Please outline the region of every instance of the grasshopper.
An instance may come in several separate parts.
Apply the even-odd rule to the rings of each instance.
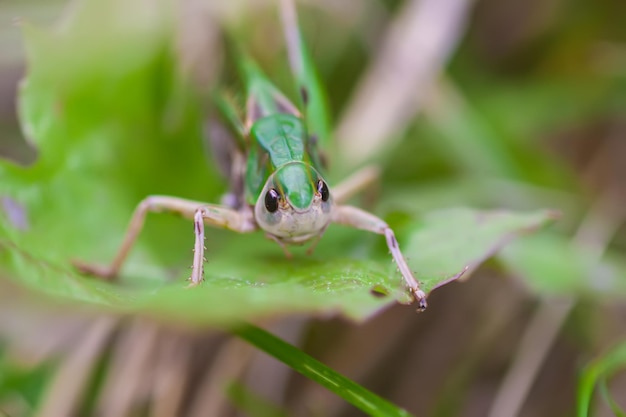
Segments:
[[[260,230],[280,245],[289,257],[286,245],[311,242],[310,253],[330,224],[335,223],[383,235],[413,300],[417,301],[419,310],[427,308],[426,295],[420,288],[400,249],[393,231],[385,221],[359,208],[344,204],[350,197],[365,189],[377,179],[378,170],[372,167],[365,167],[331,190],[323,175],[325,166],[319,144],[327,142],[329,134],[328,112],[321,83],[301,36],[293,2],[284,0],[281,5],[281,15],[287,43],[288,56],[300,96],[301,111],[268,79],[252,59],[241,52],[238,61],[239,68],[246,90],[245,119],[241,120],[235,107],[226,96],[216,99],[217,107],[231,125],[236,137],[223,140],[225,131],[215,132],[212,142],[217,161],[228,176],[231,190],[222,204],[211,204],[169,196],[153,195],[142,200],[135,210],[120,248],[112,262],[106,267],[81,263],[75,263],[82,272],[110,279],[116,278],[143,225],[148,212],[164,212],[177,213],[193,221],[195,237],[190,285],[195,286],[203,281],[205,225],[227,229],[240,233],[247,233]]]

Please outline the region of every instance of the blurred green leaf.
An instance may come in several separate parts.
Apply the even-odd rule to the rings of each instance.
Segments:
[[[574,243],[566,237],[555,233],[542,232],[532,236],[528,236],[514,242],[502,251],[498,256],[508,268],[520,275],[534,291],[550,295],[558,295],[569,294],[579,296],[602,295],[606,297],[622,297],[626,292],[626,264],[622,258],[610,252],[599,262],[593,258],[588,252]]]
[[[44,363],[39,365],[34,369],[19,364],[15,361],[4,355],[0,355],[0,403],[10,403],[12,399],[18,399],[18,402],[23,403],[29,407],[35,408],[45,390],[46,384],[52,372],[53,368],[50,363]]]
[[[466,96],[463,91],[451,82],[442,85],[437,105],[432,107],[428,113],[430,126],[424,139],[439,155],[445,155],[445,161],[455,172],[470,173],[474,176],[523,181],[544,186],[573,188],[571,174],[565,166],[557,163],[546,151],[536,149],[536,141],[539,136],[537,131],[526,133],[530,129],[517,129],[513,122],[509,125],[500,123],[490,118],[490,108],[486,111],[475,104],[476,99]],[[537,130],[545,128],[546,122],[527,118],[527,112],[524,102],[514,102],[513,98],[530,100],[518,85],[511,101],[498,107],[499,112],[507,111],[518,117],[523,114],[525,123],[532,126]],[[528,108],[535,109],[539,103],[528,103]]]

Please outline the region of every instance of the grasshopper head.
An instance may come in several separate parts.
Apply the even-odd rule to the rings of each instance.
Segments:
[[[311,166],[302,162],[292,162],[279,168],[268,179],[255,205],[255,218],[260,227],[268,233],[288,243],[294,243],[303,242],[322,233],[330,221],[332,201],[327,185],[318,172]]]

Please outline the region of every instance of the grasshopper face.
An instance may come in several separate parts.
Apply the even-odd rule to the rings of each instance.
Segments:
[[[331,221],[332,200],[327,185],[318,172],[311,166],[303,162],[292,162],[278,168],[268,179],[255,205],[255,218],[259,226],[269,234],[287,243],[301,243],[321,234]]]

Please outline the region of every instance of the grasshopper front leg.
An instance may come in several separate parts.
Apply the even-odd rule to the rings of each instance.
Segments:
[[[426,295],[420,288],[400,249],[393,230],[381,219],[372,214],[353,206],[341,205],[335,207],[332,220],[334,223],[341,224],[383,235],[385,236],[388,247],[404,279],[412,297],[418,302],[418,308],[421,312],[427,308]]]
[[[214,226],[229,229],[237,232],[244,233],[256,230],[256,225],[253,219],[252,214],[248,207],[238,211],[226,207],[169,196],[149,196],[138,205],[134,212],[123,241],[113,261],[106,267],[74,261],[75,266],[84,273],[101,277],[113,281],[117,276],[133,245],[144,224],[146,215],[150,212],[166,212],[175,213],[194,221],[195,243],[191,279],[191,285],[196,285],[202,281],[203,275],[204,247],[204,223]]]

